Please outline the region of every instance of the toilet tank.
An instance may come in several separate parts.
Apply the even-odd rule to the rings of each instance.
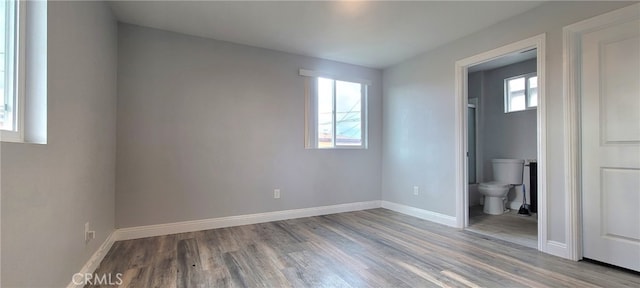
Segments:
[[[494,181],[504,183],[517,185],[522,184],[523,176],[524,160],[518,159],[493,159],[492,162]]]

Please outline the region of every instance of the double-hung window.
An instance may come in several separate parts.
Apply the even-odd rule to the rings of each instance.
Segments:
[[[340,148],[366,148],[367,142],[367,83],[338,80],[326,77],[310,77],[307,92],[307,108],[306,147],[323,149]]]
[[[20,60],[22,55],[20,33],[23,29],[21,22],[21,7],[20,2],[13,0],[5,0],[0,3],[0,108],[0,128],[3,140],[16,141],[22,141],[22,129],[23,125],[22,120],[23,102],[22,96],[23,92],[20,85],[22,72]]]
[[[538,79],[536,73],[532,73],[524,75],[508,78],[504,80],[505,94],[505,113],[534,109],[537,107],[538,101]]]

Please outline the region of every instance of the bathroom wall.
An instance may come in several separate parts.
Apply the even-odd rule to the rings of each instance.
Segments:
[[[468,92],[469,104],[476,104],[476,142],[475,152],[476,162],[476,184],[470,184],[468,188],[468,206],[473,206],[480,205],[481,196],[478,190],[478,183],[482,181],[482,174],[481,163],[483,163],[482,147],[482,143],[480,140],[482,137],[481,131],[477,129],[481,127],[482,117],[479,116],[484,112],[479,109],[479,102],[483,94],[484,78],[482,71],[468,74]]]
[[[479,150],[482,160],[478,161],[482,172],[479,178],[482,183],[493,180],[492,159],[501,158],[523,159],[528,160],[537,158],[536,109],[508,113],[504,113],[504,79],[520,75],[536,72],[536,59],[532,59],[499,68],[469,74],[469,95],[476,95],[479,99],[479,118],[478,141],[481,145]],[[509,192],[509,206],[513,209],[517,209],[522,203],[522,187],[517,187]],[[527,199],[529,203],[529,169],[525,167],[523,183],[527,186]]]

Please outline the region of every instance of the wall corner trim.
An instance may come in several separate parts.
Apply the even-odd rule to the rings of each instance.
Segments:
[[[77,274],[74,275],[92,273],[96,270],[117,239],[115,239],[116,231],[113,231],[105,240],[89,259]],[[80,288],[85,286],[84,280],[83,283],[76,284],[72,278],[70,282],[66,288]],[[71,276],[73,279],[73,275]]]
[[[123,228],[116,230],[115,237],[116,241],[149,237],[172,234],[198,231],[235,226],[247,225],[275,221],[324,215],[338,213],[364,210],[377,208],[381,207],[380,201],[368,201],[364,202],[358,202],[325,206],[306,208],[251,214],[205,219],[162,224],[142,226]]]
[[[381,207],[400,213],[415,217],[429,221],[448,226],[453,227],[457,227],[457,219],[456,217],[443,214],[431,211],[409,206],[392,202],[386,201],[381,201]]]

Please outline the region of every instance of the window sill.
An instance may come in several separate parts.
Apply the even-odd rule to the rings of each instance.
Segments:
[[[27,144],[47,144],[46,140],[44,141],[38,141],[35,139],[25,139],[24,135],[20,134],[22,133],[7,131],[0,131],[0,142],[5,143]]]
[[[2,130],[4,131],[0,131],[0,142],[22,143],[24,143],[24,138],[22,134],[22,133],[11,131],[6,131]]]
[[[514,113],[521,112],[536,110],[537,110],[537,107],[529,107],[531,108],[527,108],[523,110],[509,111],[503,113],[508,114]]]
[[[353,147],[345,146],[343,147],[330,147],[326,148],[310,147],[305,147],[306,150],[366,150],[369,148],[365,146],[361,146]]]

